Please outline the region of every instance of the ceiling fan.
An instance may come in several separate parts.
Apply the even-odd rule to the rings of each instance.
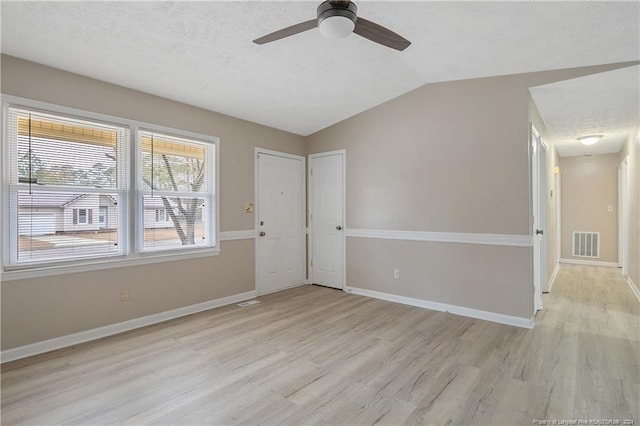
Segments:
[[[353,32],[367,39],[390,48],[402,51],[409,46],[411,42],[392,31],[373,22],[357,16],[357,7],[351,0],[326,0],[317,7],[317,18],[290,26],[266,35],[253,41],[255,43],[261,45],[294,35],[318,27],[322,35],[331,39],[343,39]]]

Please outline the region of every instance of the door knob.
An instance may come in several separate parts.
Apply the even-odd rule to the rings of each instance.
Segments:
[[[544,231],[540,229],[537,229],[536,231],[536,235],[540,235],[544,234]]]
[[[260,237],[262,237],[266,235],[267,234],[263,231],[262,230],[259,234]]]
[[[336,229],[339,231],[340,231],[342,230],[342,226],[338,225],[337,227],[336,225]]]

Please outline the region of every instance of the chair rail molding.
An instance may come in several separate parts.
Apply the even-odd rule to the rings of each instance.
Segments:
[[[372,238],[402,240],[451,243],[489,245],[523,247],[532,247],[533,243],[532,237],[528,235],[493,234],[471,233],[439,232],[410,231],[394,230],[359,229],[350,228],[346,230],[346,236],[354,238]]]

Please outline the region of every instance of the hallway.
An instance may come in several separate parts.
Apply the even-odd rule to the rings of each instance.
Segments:
[[[522,380],[539,384],[548,392],[542,418],[553,419],[617,419],[621,420],[632,419],[638,424],[640,412],[640,305],[617,268],[570,265],[562,265],[550,293],[543,295],[544,309],[537,314],[534,332],[526,336],[520,351],[529,353],[522,358],[517,372]]]

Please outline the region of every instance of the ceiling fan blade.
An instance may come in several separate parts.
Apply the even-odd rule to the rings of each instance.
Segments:
[[[371,21],[358,17],[355,26],[354,33],[355,33],[367,39],[396,50],[403,51],[412,43],[394,32]]]
[[[308,21],[302,22],[279,30],[261,37],[257,39],[253,40],[253,42],[260,45],[271,42],[294,35],[317,27],[317,19],[313,19]]]

